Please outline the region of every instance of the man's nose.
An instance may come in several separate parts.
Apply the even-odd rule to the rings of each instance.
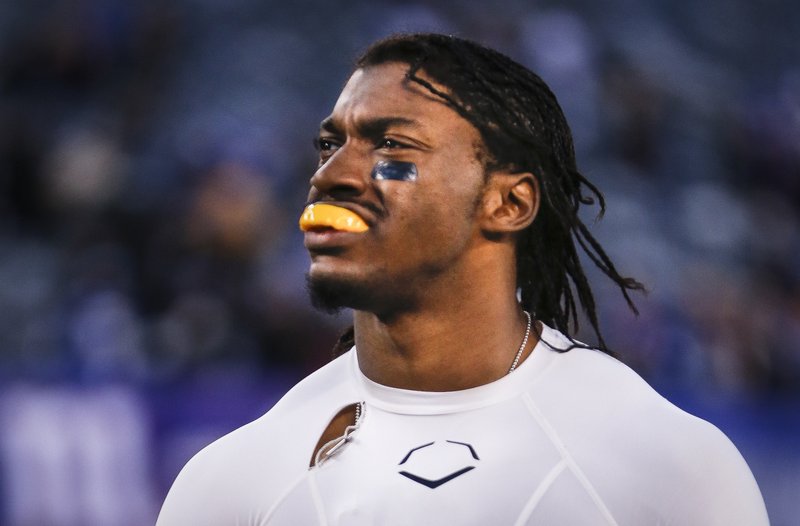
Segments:
[[[366,191],[370,175],[369,160],[359,155],[347,145],[343,145],[319,167],[310,180],[310,185],[322,194],[335,198],[345,198],[360,195]]]

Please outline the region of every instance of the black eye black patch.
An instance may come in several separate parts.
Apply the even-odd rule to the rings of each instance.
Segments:
[[[411,162],[382,160],[377,162],[374,167],[371,174],[372,178],[376,180],[416,181],[418,173],[415,164]]]

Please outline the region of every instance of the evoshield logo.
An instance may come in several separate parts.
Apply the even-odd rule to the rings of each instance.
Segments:
[[[443,442],[432,442],[412,448],[398,464],[405,467],[398,473],[413,481],[433,489],[438,487],[476,468],[472,460],[480,460],[473,446],[467,443],[449,440]]]

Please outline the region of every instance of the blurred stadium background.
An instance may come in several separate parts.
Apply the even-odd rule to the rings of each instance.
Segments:
[[[607,341],[639,372],[677,404],[714,422],[736,441],[760,482],[774,526],[796,524],[800,513],[800,48],[800,3],[788,1],[706,0],[607,0],[452,2],[209,0],[32,0],[0,3],[0,523],[11,525],[135,525],[152,523],[166,491],[183,462],[207,443],[264,412],[295,381],[325,362],[344,319],[321,316],[307,306],[303,276],[307,261],[295,224],[317,159],[310,140],[332,105],[357,53],[373,40],[400,30],[434,30],[474,38],[499,49],[539,72],[557,93],[573,128],[581,167],[607,194],[608,212],[595,231],[622,268],[651,287],[636,321],[614,289],[596,280]]]

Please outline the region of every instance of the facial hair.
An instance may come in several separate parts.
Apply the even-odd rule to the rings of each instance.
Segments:
[[[386,283],[374,284],[350,281],[331,277],[312,277],[306,274],[306,286],[313,307],[322,312],[330,314],[338,314],[343,308],[372,312],[379,315],[393,313],[410,309],[415,305],[414,298],[401,289],[386,285]]]

